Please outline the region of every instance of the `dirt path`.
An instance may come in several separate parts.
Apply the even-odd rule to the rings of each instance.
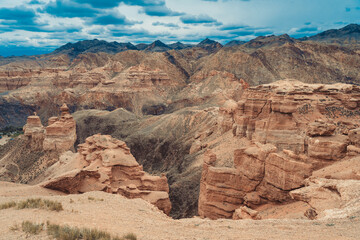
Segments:
[[[41,196],[43,198],[61,201],[65,211],[55,212],[37,209],[28,209],[22,210],[10,209],[0,210],[0,239],[49,239],[44,233],[37,236],[28,236],[20,231],[11,231],[10,227],[16,223],[20,225],[22,221],[29,220],[40,223],[48,221],[59,224],[67,224],[71,226],[94,228],[107,231],[115,235],[121,236],[130,232],[135,233],[140,240],[157,240],[162,239],[166,240],[197,239],[201,240],[214,239],[286,239],[322,239],[326,240],[333,239],[360,239],[360,213],[347,219],[335,219],[323,221],[297,220],[264,220],[260,221],[246,220],[218,220],[214,221],[197,218],[174,220],[165,215],[152,205],[140,199],[130,200],[118,195],[113,195],[102,192],[92,192],[80,195],[50,196],[57,193],[38,187],[20,185],[0,182],[0,204],[13,200],[17,201],[31,197]],[[17,195],[16,189],[20,190]]]

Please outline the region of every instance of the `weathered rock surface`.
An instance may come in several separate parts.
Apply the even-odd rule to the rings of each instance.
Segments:
[[[54,151],[59,153],[74,149],[74,144],[76,140],[76,123],[75,121],[69,112],[69,109],[65,103],[60,109],[61,111],[61,115],[59,119],[55,119],[53,118],[49,119],[49,124],[46,128],[45,134],[45,138],[43,143],[43,147],[44,151]]]
[[[60,157],[60,161],[47,170],[41,178],[46,179],[50,179],[42,183],[44,187],[69,193],[82,193],[90,191],[104,191],[116,194],[120,194],[129,198],[141,198],[153,204],[169,215],[171,209],[171,205],[168,194],[169,190],[166,176],[152,176],[144,172],[142,166],[138,164],[135,158],[131,155],[130,150],[123,141],[115,139],[108,135],[103,135],[97,134],[86,139],[85,143],[78,145],[78,153],[74,154],[66,153]]]
[[[199,208],[199,216],[213,219],[220,218],[242,218],[240,209],[235,215],[234,210],[244,206],[260,210],[262,205],[270,203],[291,203],[289,192],[295,189],[302,189],[306,184],[313,171],[318,170],[342,160],[347,156],[357,156],[360,152],[357,146],[357,127],[360,123],[360,117],[357,110],[360,90],[357,86],[342,84],[329,85],[315,84],[306,84],[292,80],[288,80],[246,89],[239,101],[228,100],[219,111],[220,116],[218,124],[220,133],[232,132],[234,138],[249,139],[251,143],[242,148],[234,150],[233,167],[225,168],[215,162],[206,160],[210,157],[205,154],[202,176],[200,185]],[[337,174],[339,180],[358,176],[353,172],[347,172],[342,175]],[[308,212],[309,217],[313,216]]]
[[[35,151],[41,151],[43,148],[43,143],[45,136],[45,129],[41,122],[39,116],[34,115],[36,116],[30,116],[27,118],[27,122],[25,126],[23,127],[24,133],[25,138],[28,143],[30,148]]]

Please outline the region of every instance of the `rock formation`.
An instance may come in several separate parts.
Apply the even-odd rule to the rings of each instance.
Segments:
[[[220,116],[218,123],[220,134],[232,131],[234,138],[241,138],[250,140],[248,145],[234,151],[233,168],[216,166],[216,156],[208,150],[204,156],[204,161],[200,186],[200,191],[198,211],[200,216],[213,219],[222,218],[245,218],[253,214],[250,218],[256,218],[252,211],[260,206],[271,202],[286,203],[295,200],[305,201],[302,192],[316,188],[307,187],[302,190],[304,186],[309,184],[308,178],[312,176],[312,172],[330,165],[339,160],[346,160],[345,156],[355,156],[360,153],[358,136],[360,121],[360,115],[357,109],[360,101],[360,88],[356,86],[343,84],[325,85],[318,84],[314,85],[302,83],[298,81],[288,80],[250,88],[245,91],[239,102],[228,100],[220,110]],[[318,215],[309,210],[306,215],[314,218]],[[324,211],[319,207],[314,207],[318,213]]]
[[[46,128],[45,134],[45,138],[43,144],[43,149],[46,151],[55,151],[60,153],[69,150],[73,150],[76,139],[76,123],[75,121],[69,112],[69,109],[65,103],[60,109],[61,111],[61,115],[59,119],[53,118],[49,118],[49,124]]]
[[[74,154],[67,152],[62,155],[59,162],[55,164],[45,172],[43,178],[50,179],[41,184],[47,188],[58,190],[68,193],[82,193],[90,191],[104,191],[116,194],[120,194],[128,198],[141,198],[153,204],[165,213],[169,214],[171,207],[168,193],[169,189],[166,176],[152,176],[143,171],[142,166],[138,164],[134,157],[131,155],[130,150],[123,141],[118,140],[108,135],[102,135],[98,134],[87,138],[84,144],[78,144],[78,153]]]
[[[30,116],[27,118],[27,122],[25,126],[23,128],[24,132],[24,136],[29,145],[28,145],[32,150],[37,151],[41,151],[43,148],[43,143],[45,136],[45,129],[41,122],[40,117],[35,114],[34,116]]]
[[[60,118],[54,117],[49,118],[48,122],[48,126],[44,128],[39,117],[35,112],[35,116],[28,116],[27,123],[24,127],[24,133],[25,141],[27,141],[30,148],[34,151],[44,151],[60,153],[64,152],[68,150],[74,150],[74,144],[76,140],[76,123],[69,111],[69,109],[65,103],[60,108],[61,114]]]

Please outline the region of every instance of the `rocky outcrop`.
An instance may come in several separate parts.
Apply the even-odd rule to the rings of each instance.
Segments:
[[[74,144],[76,140],[76,123],[75,121],[69,112],[69,109],[65,103],[60,109],[61,111],[61,115],[59,119],[51,118],[49,120],[49,124],[46,128],[45,134],[45,138],[43,144],[43,149],[46,151],[64,152],[68,150],[74,150]]]
[[[25,140],[27,141],[29,147],[34,151],[39,151],[43,150],[43,143],[45,136],[45,129],[41,122],[40,117],[35,114],[34,116],[30,116],[27,118],[27,122],[25,126],[23,127]]]
[[[288,80],[246,89],[239,102],[228,100],[219,111],[218,131],[221,135],[232,130],[234,138],[248,139],[249,143],[244,147],[235,150],[233,159],[234,163],[232,168],[222,167],[215,162],[216,156],[208,151],[205,157],[200,186],[199,209],[199,216],[213,219],[220,218],[256,218],[249,213],[245,214],[247,208],[256,210],[262,205],[270,203],[288,203],[297,199],[288,193],[297,189],[302,189],[306,184],[313,171],[317,170],[341,160],[348,156],[357,156],[360,152],[358,136],[359,131],[360,117],[357,110],[360,94],[360,87],[345,84],[325,85],[318,85],[305,84],[298,81]],[[310,209],[307,214],[310,219],[316,215]],[[354,176],[347,172],[347,176]],[[201,143],[207,146],[206,141]],[[318,212],[318,208],[313,211]]]
[[[42,151],[51,152],[59,154],[68,150],[74,150],[74,144],[76,140],[76,123],[69,111],[69,109],[66,104],[62,104],[64,105],[60,109],[61,113],[61,117],[53,117],[49,118],[48,122],[48,126],[45,128],[42,124],[40,118],[36,114],[36,112],[34,116],[29,116],[27,120],[27,124],[23,127],[24,131],[24,138],[27,143],[29,148],[34,151]]]
[[[91,191],[104,191],[116,194],[120,194],[128,198],[141,198],[153,204],[167,214],[169,214],[171,207],[168,193],[169,189],[166,176],[152,176],[143,171],[142,166],[138,164],[135,158],[131,155],[130,150],[123,141],[118,140],[108,135],[102,135],[98,134],[87,138],[84,144],[78,144],[78,154],[65,153],[60,157],[60,161],[47,170],[43,177],[48,180],[42,184],[44,187],[62,191],[68,193],[81,193]]]

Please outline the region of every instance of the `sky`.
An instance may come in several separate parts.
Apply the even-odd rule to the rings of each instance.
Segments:
[[[218,41],[224,44],[232,40],[242,40],[247,41],[262,35],[278,35],[286,33],[295,38],[312,35],[329,29],[340,28],[352,23],[360,24],[360,0],[0,0],[0,56],[41,54],[49,52],[68,42],[93,39],[122,42],[129,42],[136,44],[141,42],[150,43],[157,39],[167,43],[179,41],[186,43],[197,43],[206,38]]]

